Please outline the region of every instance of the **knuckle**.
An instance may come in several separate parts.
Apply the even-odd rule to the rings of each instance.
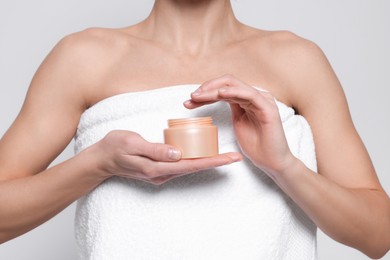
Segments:
[[[248,98],[249,100],[254,102],[260,100],[262,96],[262,94],[256,91],[254,92],[250,92],[252,93],[248,94]]]
[[[158,144],[153,144],[153,148],[151,150],[151,154],[152,158],[158,158],[162,157],[162,156],[165,152],[165,147]]]
[[[120,143],[122,145],[131,153],[134,154],[139,154],[142,150],[143,145],[144,147],[144,140],[141,135],[137,134],[139,133],[130,132],[130,134],[125,134],[123,137],[123,138]]]
[[[231,74],[227,74],[223,76],[224,82],[226,86],[233,86],[235,83],[236,82],[236,78]]]
[[[102,140],[105,144],[110,144],[115,143],[115,140],[119,138],[118,137],[119,134],[117,130],[115,130],[108,132],[104,137]]]
[[[137,133],[131,132],[128,134],[124,135],[123,140],[124,144],[129,145],[134,145],[134,143],[138,142],[136,141],[142,140],[142,137]]]
[[[128,145],[134,145],[134,144],[137,140],[141,140],[142,138],[138,133],[122,130],[113,130],[106,134],[106,135],[103,139],[103,141],[110,144],[123,145],[127,146]]]

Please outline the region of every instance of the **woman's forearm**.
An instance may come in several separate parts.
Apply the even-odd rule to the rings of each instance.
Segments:
[[[275,181],[305,212],[317,225],[322,230],[334,239],[340,242],[358,249],[373,258],[379,258],[385,254],[389,249],[390,243],[390,207],[387,195],[382,190],[358,189],[351,189],[343,187],[331,181],[319,174],[315,174],[302,163],[301,161],[297,160],[292,168],[288,172],[273,175]]]
[[[34,228],[51,218],[77,199],[90,191],[106,179],[115,176],[131,179],[136,179],[158,185],[183,175],[240,161],[243,157],[238,153],[226,153],[211,157],[200,158],[191,160],[180,160],[180,151],[176,151],[174,147],[164,144],[148,142],[138,134],[130,131],[120,130],[115,130],[106,135],[102,140],[86,149],[76,156],[69,160],[34,176],[0,182],[0,243],[9,240]]]
[[[4,242],[20,235],[34,228],[48,220],[57,214],[77,199],[90,191],[103,181],[96,173],[96,168],[92,154],[88,151],[84,151],[78,155],[60,164],[33,176],[23,178],[8,180],[0,182],[0,243]]]

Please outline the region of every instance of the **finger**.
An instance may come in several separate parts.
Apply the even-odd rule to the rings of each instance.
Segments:
[[[234,122],[238,119],[239,119],[246,113],[245,109],[243,109],[240,105],[232,103],[229,103],[232,113],[233,121]]]
[[[274,98],[270,99],[270,93],[264,93],[252,87],[248,88],[242,87],[231,87],[227,88],[220,88],[218,91],[220,101],[221,100],[228,101],[226,102],[238,104],[244,108],[251,108],[253,107],[260,110],[267,110],[271,108],[271,107],[275,107],[275,103]]]
[[[222,88],[223,87],[227,87],[239,85],[246,85],[245,83],[239,80],[233,76],[231,75],[224,75],[224,76],[213,79],[205,82],[196,90],[192,93],[191,94],[191,99],[196,102],[203,102],[208,100],[213,101],[217,101],[218,93],[218,89]]]
[[[170,175],[187,174],[217,167],[230,164],[236,162],[241,161],[243,158],[240,153],[233,152],[231,153],[226,153],[211,157],[185,160],[181,160],[177,162],[172,163],[166,162],[161,162],[158,166],[161,170],[158,175],[161,176],[166,175]]]
[[[153,178],[162,176],[173,175],[188,174],[229,164],[236,162],[241,161],[243,157],[240,153],[229,153],[221,154],[216,156],[204,158],[190,159],[182,160],[175,162],[155,162],[147,163],[143,162],[143,164],[139,166],[147,177]]]
[[[242,98],[247,99],[258,97],[264,98],[266,100],[272,103],[274,103],[275,99],[271,94],[270,92],[262,90],[252,86],[247,86],[243,87],[239,86],[233,86],[228,88],[226,87],[220,88],[218,89],[220,97],[222,95],[226,97],[230,96],[233,97],[240,96],[240,94],[242,94]]]
[[[138,155],[143,156],[155,161],[163,161],[168,162],[177,161],[181,159],[181,151],[178,149],[170,145],[158,143],[151,143],[143,139],[140,139],[138,144],[133,144],[137,146],[136,151],[134,155]]]
[[[230,74],[227,74],[220,77],[204,82],[198,89],[201,91],[207,91],[215,89],[218,89],[222,87],[226,87],[242,85],[247,85],[247,84]]]
[[[202,106],[208,105],[214,103],[215,103],[215,101],[209,102],[196,102],[192,100],[188,100],[183,103],[183,105],[188,109],[193,109],[198,108]]]
[[[231,75],[224,75],[224,76],[213,79],[205,82],[197,89],[192,93],[191,94],[191,100],[201,106],[200,102],[201,103],[214,102],[218,101],[218,89],[222,88],[223,87],[228,87],[236,85],[239,85],[246,84]]]
[[[273,97],[268,93],[264,93],[257,90],[253,88],[251,89],[239,89],[236,87],[232,87],[228,88],[223,88],[219,90],[220,99],[225,101],[229,103],[232,109],[233,119],[234,120],[240,119],[241,115],[245,113],[254,117],[258,123],[265,124],[274,122],[275,118],[279,118],[279,111],[275,101]]]
[[[241,81],[230,75],[227,75],[222,77],[208,81],[203,84],[195,91],[191,95],[191,102],[187,102],[187,106],[190,107],[201,106],[202,104],[206,104],[212,102],[216,102],[221,100],[220,90],[229,89],[234,89],[238,91],[248,92],[252,94],[260,92],[257,89]]]
[[[128,164],[131,165],[127,173],[124,172],[120,175],[123,177],[147,181],[151,183],[153,179],[164,176],[168,178],[173,177],[171,178],[192,173],[199,171],[217,167],[224,165],[230,164],[242,160],[243,156],[239,153],[232,152],[234,153],[227,153],[218,155],[213,157],[194,159],[185,160],[181,160],[176,162],[162,162],[154,161],[148,158],[140,156],[128,156]]]

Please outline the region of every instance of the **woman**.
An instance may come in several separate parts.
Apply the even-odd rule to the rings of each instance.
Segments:
[[[235,19],[229,1],[157,1],[149,17],[137,25],[115,30],[91,29],[64,38],[54,49],[40,67],[32,82],[22,112],[0,142],[0,170],[2,199],[1,222],[1,241],[5,241],[24,233],[47,220],[72,202],[98,187],[87,199],[93,200],[110,187],[126,192],[130,190],[153,191],[153,198],[140,198],[142,206],[132,208],[134,215],[164,192],[177,192],[180,178],[187,184],[199,180],[192,176],[179,176],[237,162],[224,168],[228,172],[254,166],[251,172],[260,175],[259,170],[269,176],[282,190],[276,189],[265,177],[260,179],[261,187],[271,187],[269,192],[283,201],[282,191],[295,202],[316,225],[336,240],[356,248],[374,258],[384,256],[390,245],[389,200],[379,183],[368,155],[353,126],[341,86],[321,51],[313,44],[287,32],[268,32],[247,27]],[[47,167],[73,137],[86,110],[96,111],[110,100],[119,102],[122,93],[144,93],[145,103],[153,89],[163,88],[171,94],[179,90],[177,86],[204,81],[199,88],[191,88],[184,106],[191,110],[220,101],[230,103],[235,136],[243,154],[250,162],[239,162],[243,157],[237,152],[226,153],[216,157],[193,160],[180,160],[180,152],[173,147],[149,142],[134,131],[110,131],[98,141],[88,145],[81,139],[79,153],[72,159],[49,169]],[[293,154],[284,133],[280,110],[291,106],[310,123],[316,148],[318,175]],[[277,249],[293,242],[267,232],[256,239],[278,238],[273,248],[259,246],[248,240],[231,254],[240,250],[254,252],[253,257],[266,256],[290,258],[294,255]],[[207,181],[180,191],[191,205],[191,195],[214,182],[220,189],[228,186],[221,179]],[[148,250],[158,252],[161,258],[173,258],[180,251],[180,243],[167,249],[165,257],[156,244],[146,246]],[[94,230],[83,230],[83,220],[80,216],[79,238],[91,246],[103,237],[93,237],[91,242],[87,240]],[[128,240],[137,246],[132,247],[127,244],[133,255],[123,254],[114,259],[148,255],[139,248],[140,241]],[[221,256],[222,252],[205,247],[202,241],[197,241],[209,255]],[[153,239],[145,234],[152,231],[146,226],[138,233],[125,235],[146,236],[138,239]],[[283,213],[301,214],[287,201]],[[87,257],[104,257],[93,253],[96,248],[84,249]],[[216,247],[229,249],[226,237],[220,236],[222,246]],[[232,180],[239,182],[243,177],[237,176],[226,176],[228,184]],[[310,223],[304,226],[300,233],[313,232]],[[79,207],[82,213],[96,214],[85,207]],[[172,237],[180,237],[180,231],[171,229]],[[116,179],[111,182],[113,176],[128,178],[128,182]],[[156,184],[168,183],[158,186],[145,186],[145,182]],[[313,252],[313,244],[301,252]],[[153,203],[144,211],[153,213]],[[18,162],[21,157],[26,158],[23,166]],[[162,210],[169,210],[173,204],[167,204]],[[32,216],[25,213],[32,211],[40,213]],[[170,244],[166,241],[161,240],[162,247]],[[105,219],[99,216],[96,226]],[[221,225],[221,229],[229,230],[227,225]],[[213,173],[195,173],[199,176]],[[279,225],[278,219],[270,225]],[[261,86],[262,91],[251,86]],[[176,225],[183,227],[179,219]],[[249,228],[255,228],[250,221]],[[203,231],[205,237],[211,236]]]

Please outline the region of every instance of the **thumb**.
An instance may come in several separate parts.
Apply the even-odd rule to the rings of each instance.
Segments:
[[[181,159],[181,151],[173,146],[159,143],[147,143],[144,148],[144,152],[142,155],[156,161],[177,161]]]

